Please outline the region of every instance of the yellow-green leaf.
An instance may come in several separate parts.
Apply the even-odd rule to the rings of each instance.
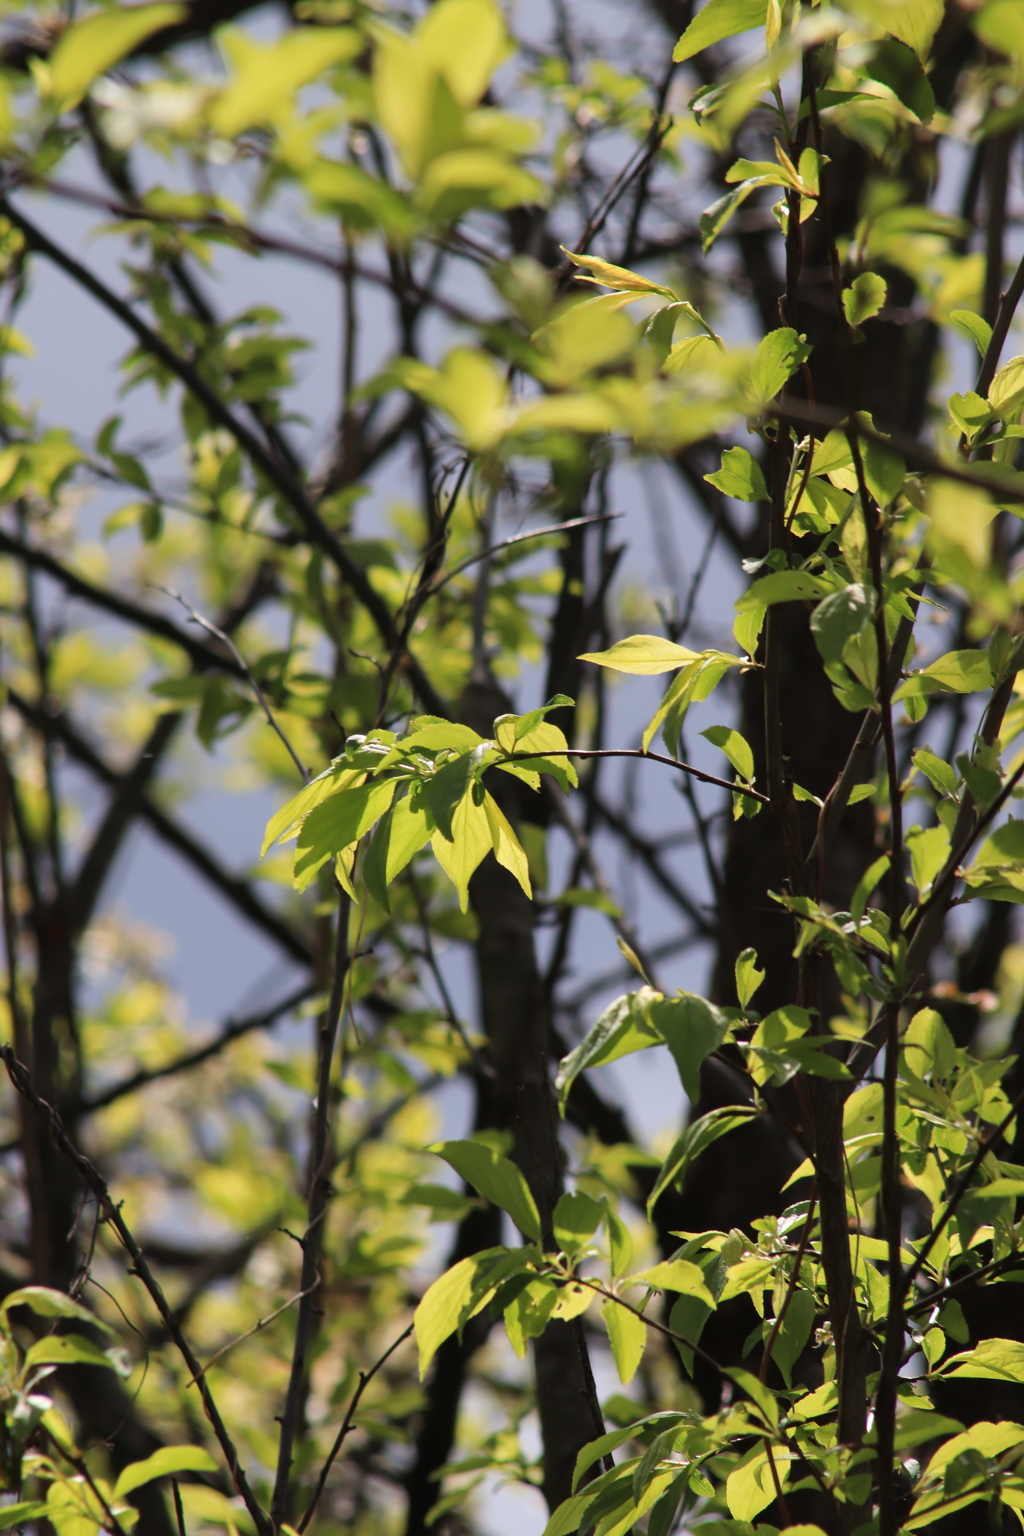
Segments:
[[[671,1291],[695,1297],[713,1309],[716,1305],[714,1297],[705,1284],[703,1273],[698,1265],[686,1260],[674,1259],[661,1263],[630,1277],[630,1281],[638,1281],[658,1289]]]
[[[768,13],[768,0],[708,0],[708,4],[699,11],[681,36],[673,52],[673,60],[678,63],[686,61],[713,44],[757,27],[765,26]]]
[[[475,1140],[457,1140],[438,1143],[428,1149],[441,1157],[483,1196],[511,1216],[519,1229],[528,1239],[539,1240],[541,1233],[539,1216],[533,1196],[522,1173],[514,1163],[490,1146]]]
[[[594,653],[584,653],[577,659],[591,662],[609,669],[634,675],[656,675],[675,670],[698,659],[700,654],[662,637],[649,635],[634,635],[621,640],[607,650]]]
[[[114,1499],[118,1501],[145,1484],[161,1477],[185,1471],[206,1472],[216,1472],[217,1464],[205,1449],[195,1446],[172,1446],[161,1448],[145,1460],[131,1464],[123,1469],[118,1478],[114,1490]]]
[[[51,56],[49,68],[49,95],[57,111],[66,111],[77,105],[94,80],[111,68],[153,33],[182,21],[187,16],[187,6],[180,4],[163,3],[139,7],[121,6],[92,15],[64,31]]]
[[[621,1382],[628,1385],[635,1374],[643,1355],[646,1342],[646,1324],[635,1312],[614,1300],[607,1300],[602,1309],[602,1315],[608,1334],[612,1353]]]

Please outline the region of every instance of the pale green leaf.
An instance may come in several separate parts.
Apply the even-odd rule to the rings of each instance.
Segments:
[[[121,1500],[141,1486],[158,1478],[186,1471],[203,1472],[216,1472],[217,1464],[205,1449],[195,1446],[171,1446],[163,1447],[144,1460],[131,1464],[123,1469],[118,1477],[114,1490],[114,1500]]]
[[[654,294],[668,297],[674,300],[677,296],[669,289],[625,268],[620,267],[592,255],[575,253],[562,246],[562,252],[572,265],[586,269],[581,280],[592,282],[619,292]]]
[[[528,1239],[539,1240],[541,1233],[539,1217],[534,1199],[523,1175],[513,1162],[488,1145],[472,1140],[438,1142],[428,1149],[441,1157],[484,1197],[511,1216],[519,1229]]]
[[[742,501],[757,502],[766,500],[768,492],[760,466],[749,451],[740,447],[732,447],[723,452],[720,470],[704,476],[705,480],[728,496]]]
[[[607,1330],[612,1353],[620,1380],[624,1384],[628,1384],[636,1373],[646,1345],[646,1324],[634,1311],[614,1300],[607,1300],[602,1308],[602,1317]]]
[[[673,671],[699,659],[700,654],[662,637],[649,635],[634,635],[619,641],[606,651],[583,654],[576,659],[591,662],[615,671],[636,675],[655,675]]]
[[[758,968],[756,949],[747,946],[737,957],[734,968],[737,995],[741,1008],[746,1009],[764,980],[766,972]]]
[[[767,0],[708,0],[707,4],[699,11],[684,32],[673,50],[673,60],[678,63],[688,60],[706,48],[726,39],[765,25],[768,12]]]
[[[760,1448],[748,1453],[748,1458],[739,1467],[729,1474],[726,1485],[726,1497],[730,1513],[735,1520],[750,1521],[776,1499],[775,1485],[766,1450]],[[773,1451],[778,1478],[783,1487],[788,1480],[790,1465],[789,1454],[777,1447]]]
[[[115,1331],[83,1305],[64,1293],[47,1287],[32,1285],[11,1291],[0,1304],[0,1311],[6,1312],[22,1305],[38,1316],[72,1318],[86,1323],[104,1332],[112,1338],[117,1338]]]
[[[723,726],[712,726],[699,733],[712,744],[720,748],[730,763],[744,780],[752,782],[754,775],[754,762],[753,751],[742,734],[734,729]]]
[[[690,1164],[722,1136],[748,1121],[759,1113],[754,1105],[722,1106],[712,1110],[690,1123],[676,1140],[665,1159],[647,1203],[647,1211],[649,1219],[659,1197],[670,1184],[681,1186]]]
[[[941,1375],[952,1377],[966,1377],[1024,1383],[1024,1342],[1000,1338],[990,1338],[981,1341],[974,1349],[950,1357],[941,1368]]]
[[[469,882],[476,869],[493,847],[493,839],[490,820],[485,806],[476,804],[471,791],[465,793],[454,809],[451,819],[452,837],[447,839],[440,828],[431,837],[431,846],[439,864],[454,884],[459,896],[460,909],[465,913],[468,909],[468,892]]]
[[[989,655],[981,649],[949,652],[901,684],[894,694],[894,700],[936,692],[952,692],[962,694],[983,691],[992,688],[994,681]]]
[[[568,1254],[573,1254],[588,1243],[606,1214],[606,1207],[581,1191],[565,1192],[559,1199],[553,1212],[552,1225],[555,1238],[561,1250]]]
[[[645,986],[637,992],[623,995],[607,1006],[580,1044],[560,1062],[554,1086],[563,1112],[566,1099],[574,1081],[583,1070],[604,1064],[625,1055],[663,1043],[663,1037],[648,1020],[647,1005],[662,995]]]
[[[992,337],[992,327],[979,315],[965,309],[958,309],[951,312],[950,319],[953,324],[974,343],[981,357],[985,356]]]
[[[110,69],[152,34],[182,21],[188,13],[184,4],[162,3],[137,7],[123,6],[93,14],[64,31],[52,53],[49,66],[49,96],[59,111],[65,111],[77,105],[95,79]]]
[[[752,361],[749,384],[751,402],[758,407],[766,406],[777,394],[792,375],[809,356],[811,349],[792,327],[782,327],[767,334],[758,345]]]
[[[209,122],[215,133],[229,140],[259,121],[271,120],[285,107],[295,91],[331,67],[355,58],[364,48],[364,38],[355,28],[318,27],[294,28],[269,45],[262,45],[238,30],[222,36],[222,43],[232,58],[236,73],[208,109]]]
[[[681,1293],[695,1298],[712,1308],[716,1307],[715,1299],[705,1282],[703,1273],[699,1266],[687,1260],[675,1259],[664,1261],[629,1278],[630,1282],[640,1281],[654,1288]]]
[[[853,327],[858,327],[865,321],[877,315],[885,303],[887,295],[887,285],[884,279],[872,272],[864,272],[857,276],[851,286],[843,290],[842,296],[844,313],[849,324]]]
[[[905,839],[911,858],[913,878],[918,891],[919,900],[924,900],[928,894],[935,878],[944,866],[948,858],[951,844],[950,834],[946,827],[939,825],[930,828],[912,827],[907,831]]]
[[[419,1354],[419,1374],[422,1381],[438,1348],[460,1325],[464,1310],[472,1300],[479,1276],[489,1261],[505,1251],[494,1247],[464,1259],[438,1277],[425,1292],[414,1313],[414,1328]]]
[[[705,1058],[723,1042],[729,1027],[728,1018],[719,1008],[694,994],[682,993],[676,997],[652,1002],[648,1010],[648,1020],[668,1044],[677,1066],[684,1089],[692,1105],[700,1098],[700,1067]]]
[[[113,1370],[121,1376],[128,1376],[131,1368],[122,1351],[117,1349],[103,1350],[89,1339],[76,1334],[46,1336],[31,1346],[25,1357],[24,1368],[26,1373],[34,1368],[47,1365],[62,1366],[76,1364],[98,1366]]]

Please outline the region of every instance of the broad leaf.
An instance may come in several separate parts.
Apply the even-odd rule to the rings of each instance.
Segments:
[[[768,9],[767,0],[709,0],[707,4],[697,13],[676,44],[672,57],[678,63],[688,60],[704,49],[728,38],[765,25]]]
[[[25,1356],[24,1369],[25,1374],[39,1366],[60,1366],[79,1364],[97,1366],[113,1370],[124,1378],[131,1374],[131,1366],[123,1352],[118,1349],[103,1350],[89,1339],[76,1334],[46,1336],[32,1345]]]
[[[681,1293],[696,1298],[713,1309],[716,1305],[714,1297],[705,1284],[704,1276],[699,1266],[687,1260],[675,1259],[665,1261],[630,1277],[630,1281],[640,1281],[657,1289]]]
[[[523,1175],[513,1162],[489,1146],[478,1141],[460,1140],[436,1143],[428,1149],[440,1156],[483,1196],[511,1216],[519,1229],[528,1239],[539,1240],[541,1233],[539,1217],[534,1199]]]
[[[752,362],[749,385],[751,401],[756,407],[763,407],[773,400],[792,375],[810,355],[811,349],[792,327],[783,327],[769,333],[759,343]]]
[[[683,993],[674,998],[652,1002],[648,1010],[650,1022],[668,1044],[677,1066],[684,1089],[692,1105],[700,1098],[700,1067],[705,1058],[722,1043],[729,1029],[729,1020],[721,1010],[695,994]]]
[[[705,480],[728,496],[742,501],[753,502],[763,501],[767,498],[768,492],[760,466],[749,451],[739,446],[724,450],[720,470],[704,476]]]
[[[607,1006],[581,1043],[560,1062],[555,1081],[556,1092],[563,1115],[566,1100],[573,1083],[582,1071],[617,1059],[622,1056],[663,1043],[663,1037],[649,1021],[648,1005],[662,995],[645,986],[637,992],[623,995]]]
[[[851,326],[856,327],[878,314],[885,303],[887,295],[887,285],[884,279],[874,273],[866,272],[860,274],[849,288],[843,290],[843,307],[846,318]]]
[[[143,1485],[158,1478],[185,1471],[206,1472],[216,1472],[217,1464],[205,1449],[195,1446],[172,1446],[159,1449],[145,1460],[131,1464],[123,1469],[118,1477],[114,1490],[114,1500],[120,1500]]]
[[[981,1341],[974,1349],[952,1356],[939,1369],[939,1375],[951,1377],[966,1377],[1024,1383],[1024,1342],[1000,1338],[989,1338]]]
[[[162,3],[136,7],[124,6],[94,14],[70,27],[62,34],[50,58],[49,93],[58,110],[65,111],[77,105],[95,79],[110,69],[153,33],[175,25],[187,16],[187,8],[184,4]]]
[[[646,1343],[646,1324],[634,1311],[614,1300],[607,1300],[602,1309],[602,1317],[607,1330],[612,1353],[620,1380],[624,1385],[629,1383],[635,1374],[643,1355]]]
[[[712,1110],[690,1123],[677,1139],[664,1161],[647,1204],[647,1212],[649,1220],[659,1197],[670,1184],[682,1185],[689,1165],[722,1136],[744,1124],[759,1113],[754,1105],[723,1106]]]
[[[576,659],[591,662],[615,671],[636,675],[656,675],[675,670],[699,659],[700,654],[661,637],[648,635],[634,635],[618,642],[606,651],[583,654]]]

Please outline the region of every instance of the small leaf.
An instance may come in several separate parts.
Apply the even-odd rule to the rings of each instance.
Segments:
[[[931,828],[912,827],[907,831],[905,839],[911,858],[913,878],[918,891],[919,900],[924,900],[931,888],[933,881],[947,861],[951,845],[950,832],[943,826],[939,825]]]
[[[749,451],[740,447],[734,447],[723,451],[721,470],[704,476],[705,480],[730,497],[747,502],[758,502],[767,499],[768,492],[760,466]]]
[[[441,1157],[483,1196],[511,1216],[519,1229],[528,1239],[539,1240],[541,1234],[540,1221],[534,1198],[521,1171],[511,1160],[479,1141],[461,1140],[436,1143],[428,1149]]]
[[[110,1369],[125,1378],[131,1373],[131,1367],[122,1350],[113,1349],[105,1351],[90,1340],[77,1334],[47,1336],[31,1346],[26,1355],[24,1365],[25,1374],[39,1366],[49,1365],[60,1366],[75,1364],[85,1364]]]
[[[974,343],[981,357],[984,358],[992,338],[992,327],[980,316],[968,310],[958,309],[951,312],[950,319],[954,325]]]
[[[792,1386],[792,1370],[804,1349],[810,1334],[815,1314],[815,1297],[805,1289],[797,1288],[791,1297],[773,1347],[772,1359],[779,1369],[788,1388]]]
[[[758,344],[751,367],[750,392],[752,402],[759,407],[767,405],[778,393],[792,375],[810,355],[811,348],[806,344],[806,339],[789,326],[769,332]]]
[[[18,1306],[25,1306],[37,1316],[75,1318],[105,1332],[112,1338],[117,1338],[115,1331],[83,1305],[64,1293],[47,1287],[30,1285],[9,1293],[0,1304],[0,1311],[6,1312]]]
[[[556,1203],[552,1218],[552,1225],[555,1238],[561,1250],[571,1256],[588,1243],[606,1213],[605,1207],[581,1191],[565,1192]]]
[[[616,942],[620,951],[631,966],[641,977],[645,983],[650,984],[640,959],[632,948],[621,935],[617,935]]]
[[[646,1009],[648,1002],[662,995],[642,987],[638,992],[623,995],[608,1005],[580,1044],[560,1062],[555,1081],[556,1091],[563,1114],[566,1099],[574,1081],[583,1070],[618,1059],[622,1056],[663,1043],[663,1037],[648,1019]]]
[[[111,68],[153,33],[182,21],[187,15],[186,5],[169,3],[134,7],[126,6],[93,14],[67,29],[60,38],[50,58],[49,93],[58,111],[65,111],[77,105],[95,79]]]
[[[562,246],[563,255],[575,266],[587,269],[582,279],[607,287],[617,292],[664,295],[674,300],[678,297],[668,288],[627,269],[612,264],[592,255],[574,253]]]
[[[858,327],[865,321],[876,316],[885,304],[887,295],[887,285],[884,279],[872,272],[865,272],[858,275],[851,286],[843,290],[842,298],[844,313],[849,324],[853,327]]]
[[[681,993],[675,998],[653,1002],[648,1009],[648,1020],[667,1042],[677,1066],[684,1089],[692,1105],[700,1098],[700,1067],[705,1058],[722,1043],[729,1029],[729,1020],[721,1010],[695,994]]]
[[[767,0],[710,0],[694,17],[675,46],[672,57],[676,63],[684,62],[715,43],[765,25],[768,11]]]
[[[737,730],[724,726],[712,726],[699,733],[712,744],[720,748],[730,763],[741,777],[748,782],[752,781],[754,776],[754,761],[753,752],[745,738]]]
[[[583,654],[576,659],[590,662],[617,671],[634,675],[656,675],[675,670],[699,659],[700,654],[661,637],[648,635],[634,635],[618,642],[606,651]]]
[[[894,701],[910,696],[939,692],[951,692],[963,694],[988,690],[994,685],[994,679],[988,654],[980,649],[949,652],[901,684],[894,694]]]
[[[633,1241],[628,1227],[606,1201],[605,1206],[605,1219],[611,1253],[611,1270],[613,1278],[619,1278],[628,1268],[632,1259],[633,1249]]]
[[[658,1199],[669,1184],[681,1185],[691,1163],[721,1137],[748,1121],[759,1113],[755,1105],[723,1106],[710,1111],[691,1122],[679,1136],[665,1159],[647,1203],[648,1220]]]
[[[889,88],[897,98],[924,126],[929,123],[935,111],[935,98],[931,85],[919,59],[913,49],[903,43],[890,38],[875,45],[872,57],[863,65],[864,74]]]
[[[912,757],[913,764],[942,796],[955,796],[958,779],[954,768],[936,755],[929,747],[914,750]]]
[[[714,1297],[706,1285],[703,1273],[699,1266],[687,1260],[674,1259],[660,1263],[631,1277],[629,1281],[640,1281],[652,1287],[691,1296],[713,1309],[716,1305]]]
[[[754,948],[749,947],[742,950],[735,962],[735,977],[738,1000],[742,1008],[746,1009],[764,980],[766,972],[757,968],[757,953]]]
[[[642,1318],[629,1308],[614,1300],[607,1300],[602,1308],[602,1315],[608,1334],[612,1353],[621,1383],[629,1384],[635,1374],[643,1355],[646,1342],[646,1326]]]
[[[113,1497],[115,1501],[122,1499],[143,1485],[158,1478],[185,1471],[206,1472],[216,1472],[217,1464],[205,1449],[193,1446],[162,1447],[145,1460],[131,1464],[123,1469],[116,1482]]]

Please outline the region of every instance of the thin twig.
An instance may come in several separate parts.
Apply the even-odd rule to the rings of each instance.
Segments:
[[[395,1351],[412,1334],[414,1325],[410,1324],[367,1371],[359,1371],[359,1382],[351,1400],[340,1428],[322,1469],[315,1489],[309,1504],[297,1528],[300,1534],[305,1531],[311,1520],[324,1490],[332,1466],[340,1451],[345,1439],[352,1429],[354,1416],[366,1387]]]
[[[692,776],[701,782],[752,798],[764,804],[769,804],[769,797],[751,787],[726,780],[700,770],[689,764],[661,754],[637,749],[581,749],[560,747],[542,752],[515,752],[506,754],[504,761],[526,761],[544,757],[571,757],[585,759],[631,758],[659,763]]]
[[[571,531],[578,528],[594,524],[610,522],[625,514],[616,512],[595,514],[572,519],[561,523],[522,532],[473,553],[457,564],[429,587],[428,595],[433,596],[464,570],[482,560],[487,559],[505,549],[522,543]]]
[[[304,782],[308,783],[311,776],[274,714],[262,688],[248,664],[230,636],[195,609],[179,591],[156,583],[148,584],[163,592],[179,603],[196,623],[222,642],[231,652],[259,703],[267,721],[285,747]]]
[[[308,1291],[299,1291],[266,1316],[259,1319],[252,1327],[223,1345],[206,1363],[201,1369],[199,1375],[188,1382],[187,1386],[196,1385],[201,1376],[205,1375],[217,1361],[236,1346],[261,1331],[290,1308],[319,1287],[321,1282],[319,1274]]]

